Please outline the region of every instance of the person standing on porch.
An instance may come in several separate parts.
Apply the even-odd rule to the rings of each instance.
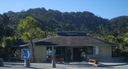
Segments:
[[[71,60],[71,52],[72,51],[68,50],[67,55],[68,59],[67,59],[69,63]]]
[[[82,53],[81,51],[81,57],[82,61],[85,61],[86,57],[86,53],[82,50],[81,49]]]

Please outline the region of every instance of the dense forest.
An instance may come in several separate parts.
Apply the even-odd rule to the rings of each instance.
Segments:
[[[10,11],[6,13],[2,14],[1,14],[0,18],[4,25],[4,26],[9,27],[13,29],[15,29],[20,20],[26,18],[24,17],[30,16],[34,18],[39,24],[40,22],[40,28],[44,31],[50,31],[54,32],[57,31],[86,31],[88,33],[92,34],[96,33],[94,34],[99,34],[106,35],[111,34],[115,32],[122,33],[126,33],[128,28],[127,29],[128,20],[128,16],[124,16],[116,17],[112,19],[108,20],[110,19],[105,19],[101,17],[99,17],[90,12],[87,11],[83,12],[61,12],[57,10],[53,10],[51,9],[47,10],[44,8],[38,8],[34,9],[30,9],[26,11],[16,12]],[[0,29],[2,33],[3,31],[2,29]]]
[[[33,18],[37,21],[39,27],[45,32],[51,32],[55,34],[58,31],[86,31],[88,35],[98,38],[100,38],[106,40],[110,42],[118,43],[122,44],[126,51],[126,48],[128,44],[128,16],[121,16],[110,19],[106,19],[95,15],[95,14],[92,13],[87,11],[81,12],[61,12],[57,10],[53,10],[51,9],[47,10],[44,8],[36,8],[34,9],[30,9],[25,11],[17,12],[10,11],[6,13],[0,14],[0,41],[2,44],[2,38],[5,37],[11,36],[12,37],[16,35],[17,27],[17,26],[20,21],[21,20],[28,16],[32,17]]]
[[[8,27],[9,27],[14,30],[17,26],[17,25],[21,19],[23,19],[28,16],[30,16],[34,18],[40,25],[39,25],[42,30],[45,31],[49,31],[53,32],[60,31],[85,31],[90,34],[97,34],[102,35],[100,34],[105,35],[112,34],[116,32],[121,33],[126,33],[128,29],[127,27],[128,23],[128,16],[124,16],[116,17],[112,19],[108,20],[110,19],[105,19],[101,17],[99,17],[90,12],[87,11],[83,12],[61,12],[57,10],[53,10],[51,9],[47,10],[44,8],[37,8],[35,9],[30,9],[26,11],[16,12],[10,11],[6,13],[2,14],[1,14],[0,18],[4,25],[4,26]],[[2,28],[2,29],[1,29],[0,29],[3,34],[3,26],[1,25],[2,27],[1,26],[0,28]]]

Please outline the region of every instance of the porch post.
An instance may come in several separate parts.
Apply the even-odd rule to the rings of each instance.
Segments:
[[[56,64],[54,56],[54,46],[52,46],[52,68],[56,68]]]

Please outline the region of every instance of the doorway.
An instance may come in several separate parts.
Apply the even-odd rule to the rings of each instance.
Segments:
[[[73,61],[77,61],[75,62],[81,61],[81,48],[73,48]]]

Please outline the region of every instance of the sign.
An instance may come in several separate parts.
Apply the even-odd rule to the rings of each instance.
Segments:
[[[30,50],[28,49],[22,49],[21,52],[21,59],[24,60],[29,60],[30,58]]]

